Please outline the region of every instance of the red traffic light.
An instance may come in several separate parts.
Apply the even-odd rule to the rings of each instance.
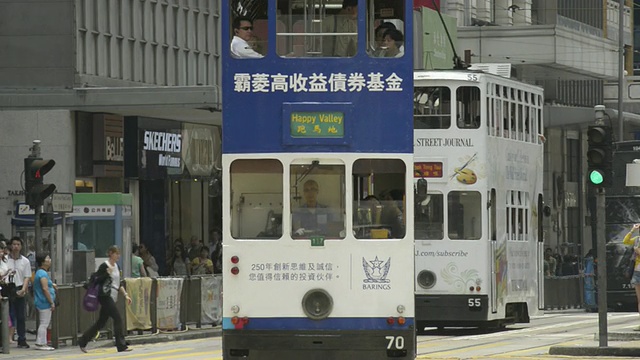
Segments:
[[[44,177],[55,165],[55,161],[51,159],[45,160],[34,157],[29,157],[24,159],[25,199],[26,203],[33,208],[42,205],[42,202],[54,192],[56,188],[56,186],[52,184],[43,184]]]

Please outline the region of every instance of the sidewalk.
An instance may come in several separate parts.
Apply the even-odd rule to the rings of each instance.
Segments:
[[[213,327],[209,326],[205,326],[201,328],[197,328],[193,327],[189,327],[188,330],[171,332],[158,332],[154,334],[149,333],[141,335],[127,335],[126,340],[132,345],[136,345],[151,344],[167,342],[217,337],[221,336],[222,331],[220,326]],[[36,329],[36,324],[34,320],[27,320],[26,323],[27,334],[26,335],[27,343],[33,347],[35,343],[36,335],[28,332]],[[114,346],[113,339],[106,339],[101,336],[92,347],[109,347]],[[71,343],[69,340],[68,344],[70,347]]]
[[[599,334],[596,333],[593,340],[585,340],[583,343],[572,346],[553,346],[549,348],[549,355],[582,356],[607,356],[630,357],[640,357],[640,332],[608,332],[607,343],[608,347],[599,347]],[[612,346],[611,342],[617,342]]]

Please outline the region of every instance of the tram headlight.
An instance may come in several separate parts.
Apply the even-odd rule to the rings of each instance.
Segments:
[[[319,320],[327,318],[331,313],[333,306],[333,300],[327,291],[320,289],[312,289],[305,294],[302,300],[302,307],[306,316],[314,320]]]
[[[436,274],[433,272],[429,270],[423,270],[421,271],[420,271],[417,277],[417,281],[419,286],[425,289],[429,289],[433,287],[435,284],[437,280]]]

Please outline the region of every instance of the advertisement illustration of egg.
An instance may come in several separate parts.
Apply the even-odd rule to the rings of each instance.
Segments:
[[[456,167],[455,171],[456,175],[456,179],[461,183],[466,184],[472,184],[476,183],[477,179],[477,176],[474,171],[468,168],[461,169]]]

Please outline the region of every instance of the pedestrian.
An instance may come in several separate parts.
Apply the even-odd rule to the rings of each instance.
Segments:
[[[131,277],[134,278],[147,277],[146,271],[144,267],[144,263],[143,259],[139,255],[139,246],[133,242],[132,246],[132,259],[131,264],[132,268],[131,273]]]
[[[23,242],[20,237],[15,236],[11,238],[11,251],[8,262],[9,268],[15,272],[11,281],[15,286],[15,296],[10,296],[10,309],[11,321],[17,329],[18,337],[18,348],[30,348],[26,341],[26,328],[25,324],[26,310],[26,303],[25,296],[28,291],[28,287],[31,276],[31,266],[29,260],[21,254]]]
[[[631,245],[635,254],[636,254],[635,260],[635,264],[633,274],[630,281],[631,285],[634,286],[636,295],[637,301],[638,312],[640,313],[640,252],[640,241],[639,243],[640,236],[633,236],[633,232],[640,229],[640,224],[634,224],[631,230],[624,236],[623,243],[626,245]],[[640,331],[640,326],[633,329],[636,331]]]
[[[8,285],[9,280],[9,276],[13,275],[14,271],[9,268],[8,263],[8,254],[7,250],[8,248],[6,243],[7,239],[3,240],[0,240],[0,290],[3,296],[9,297],[9,290],[11,290],[11,285]],[[10,335],[9,336],[10,343],[12,344],[15,342],[12,340],[15,330],[15,329],[11,320],[11,317],[9,317],[8,322],[8,326]],[[4,238],[2,235],[0,238]]]
[[[47,329],[51,320],[52,314],[55,308],[57,286],[52,281],[48,273],[51,266],[51,258],[47,253],[37,254],[35,259],[38,269],[35,275],[33,287],[34,295],[34,305],[38,311],[39,321],[35,346],[36,350],[41,350],[50,351],[55,349],[47,345]]]
[[[127,345],[124,336],[122,319],[116,305],[119,292],[123,294],[129,305],[132,301],[125,289],[120,283],[121,276],[119,267],[117,263],[120,258],[120,249],[116,246],[111,246],[108,251],[108,260],[101,264],[96,272],[92,275],[91,280],[99,284],[99,294],[98,299],[101,306],[98,320],[87,330],[83,333],[82,337],[78,340],[78,344],[82,352],[87,352],[86,346],[90,340],[94,339],[99,330],[105,326],[108,319],[112,317],[113,323],[113,328],[115,335],[115,342],[118,352],[132,351]]]
[[[138,247],[138,252],[143,261],[143,263],[147,276],[152,277],[158,277],[159,275],[158,270],[159,272],[159,267],[154,256],[150,252],[148,248],[145,244],[141,243]]]

